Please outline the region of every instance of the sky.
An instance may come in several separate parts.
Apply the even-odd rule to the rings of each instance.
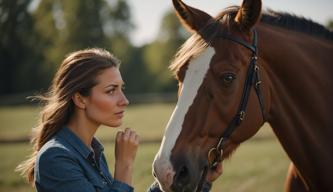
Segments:
[[[169,10],[173,8],[172,4],[172,0],[127,0],[131,9],[132,16],[132,20],[136,28],[131,34],[131,40],[135,46],[140,46],[154,40],[158,32],[163,15]],[[264,10],[268,8],[278,11],[286,12],[315,21],[323,25],[327,23],[329,19],[333,19],[333,0],[262,0]],[[198,8],[208,13],[213,16],[217,15],[222,10],[227,6],[236,5],[241,5],[242,0],[184,0],[184,2],[193,7]]]

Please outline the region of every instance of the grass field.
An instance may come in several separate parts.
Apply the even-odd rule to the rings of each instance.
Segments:
[[[212,191],[217,192],[225,191],[228,192],[278,192],[283,191],[285,177],[289,161],[279,144],[273,135],[268,125],[265,125],[256,136],[243,144],[240,147],[230,160],[224,161],[224,174],[214,183]],[[163,133],[165,126],[174,106],[171,104],[149,104],[144,105],[135,105],[128,108],[126,116],[124,120],[124,127],[128,126],[136,129],[142,140],[159,140]],[[0,191],[28,192],[33,191],[14,170],[15,166],[29,154],[31,146],[27,143],[20,144],[4,144],[0,145],[0,153],[2,157],[0,164]],[[29,134],[31,127],[35,125],[38,113],[38,109],[34,107],[11,107],[9,108],[0,108],[0,138],[10,138],[23,137]],[[146,190],[153,180],[151,173],[151,165],[153,158],[159,147],[159,143],[148,143],[140,145],[137,155],[134,176],[133,176],[135,191],[140,192]],[[106,127],[101,127],[96,136],[101,139],[105,145],[105,150],[109,163],[111,172],[113,169],[113,146],[112,141],[116,130]]]

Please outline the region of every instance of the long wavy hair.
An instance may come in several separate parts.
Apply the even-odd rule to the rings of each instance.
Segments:
[[[26,177],[27,182],[34,186],[35,179],[34,176],[34,169],[37,155],[42,146],[54,136],[70,119],[74,110],[74,104],[71,97],[76,93],[79,93],[84,96],[89,96],[92,87],[97,84],[96,77],[100,74],[102,70],[112,67],[119,67],[120,61],[107,51],[103,49],[95,48],[91,48],[70,53],[63,61],[55,75],[49,90],[45,95],[33,97],[43,102],[44,104],[43,110],[41,111],[39,121],[36,127],[33,128],[32,133],[31,142],[33,145],[33,150],[29,158],[17,166],[16,171],[20,172],[22,176]]]

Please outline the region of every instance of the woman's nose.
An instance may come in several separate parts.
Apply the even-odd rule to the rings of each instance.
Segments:
[[[121,96],[120,105],[125,106],[129,105],[129,101],[125,95],[124,92],[121,92]]]

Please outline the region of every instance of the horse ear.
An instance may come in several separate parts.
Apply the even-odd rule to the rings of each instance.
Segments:
[[[243,0],[243,1],[242,5],[237,13],[236,18],[235,16],[235,21],[240,24],[242,30],[248,31],[256,24],[260,17],[261,13],[261,9],[262,5],[261,0]]]
[[[213,19],[210,15],[202,11],[195,8],[189,6],[180,0],[173,0],[173,3],[174,7],[176,10],[177,15],[180,20],[185,28],[191,32],[194,31],[198,31],[206,25],[210,19]]]

